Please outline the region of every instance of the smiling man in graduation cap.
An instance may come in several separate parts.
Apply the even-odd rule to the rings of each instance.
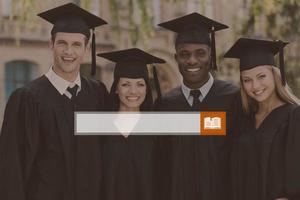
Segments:
[[[171,188],[165,190],[171,190],[170,199],[176,200],[193,199],[228,199],[227,188],[228,157],[227,146],[228,138],[230,134],[229,127],[230,119],[229,115],[233,106],[233,102],[238,88],[227,82],[214,79],[210,72],[212,70],[217,70],[216,59],[215,32],[228,28],[227,26],[197,13],[193,13],[182,17],[159,24],[159,26],[163,27],[177,33],[175,40],[175,58],[178,64],[178,68],[183,78],[183,82],[181,86],[172,90],[164,96],[162,100],[157,106],[157,110],[162,111],[225,111],[227,116],[227,136],[175,136],[171,138],[170,143],[165,145],[171,148],[162,161],[166,163],[169,157],[169,165],[171,173],[165,180],[172,180],[171,184],[167,183],[163,185],[171,185]],[[168,166],[167,162],[164,166]],[[169,170],[165,169],[166,173]]]
[[[89,30],[107,23],[103,20],[72,3],[68,3],[39,14],[39,16],[53,24],[50,45],[53,55],[53,65],[46,74],[15,91],[11,96],[7,104],[1,133],[0,156],[0,198],[7,200],[68,200],[81,199],[100,200],[100,171],[101,167],[99,142],[97,138],[88,136],[84,137],[74,136],[74,111],[99,111],[104,109],[107,92],[105,87],[102,83],[80,76],[79,69],[84,56],[88,49],[88,41],[91,35]],[[94,46],[95,39],[93,34],[92,48]],[[95,62],[91,62],[94,67]]]

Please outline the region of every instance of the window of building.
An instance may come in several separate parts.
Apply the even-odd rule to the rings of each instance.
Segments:
[[[27,83],[35,78],[36,65],[30,62],[26,61],[12,61],[5,64],[5,96],[6,100],[7,100],[13,91],[23,86]]]
[[[7,19],[10,15],[12,10],[12,0],[1,0],[1,6],[0,4],[1,9],[1,13],[2,17],[7,17]]]

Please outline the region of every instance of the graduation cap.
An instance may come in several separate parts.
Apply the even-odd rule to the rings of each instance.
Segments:
[[[130,48],[132,49],[128,49],[117,51],[97,54],[97,56],[105,58],[116,63],[115,69],[114,72],[114,80],[118,80],[120,77],[133,78],[144,78],[147,83],[149,78],[148,74],[147,65],[148,64],[161,63],[165,63],[166,61],[162,59],[147,53],[137,48]],[[155,65],[153,69],[154,73],[154,76],[155,86],[157,90],[158,96],[160,98],[161,94],[155,67]]]
[[[38,14],[38,16],[53,24],[53,27],[51,31],[51,36],[58,32],[75,33],[80,33],[84,35],[89,39],[90,37],[90,29],[94,30],[93,31],[92,38],[92,70],[91,74],[94,75],[96,70],[96,63],[95,48],[96,50],[95,39],[94,28],[108,23],[96,15],[94,15],[87,11],[72,3],[68,3]]]
[[[284,65],[284,55],[283,48],[289,43],[278,40],[276,41],[262,40],[246,38],[239,38],[236,42],[226,53],[223,57],[232,58],[236,58],[240,59],[240,71],[251,69],[257,66],[262,65],[269,65],[276,66],[274,56],[279,52],[280,69],[283,86],[286,82],[285,78]]]
[[[162,23],[157,25],[170,30],[177,33],[177,36],[175,40],[175,46],[185,43],[196,43],[205,44],[211,47],[211,65],[214,70],[217,70],[216,59],[215,36],[215,32],[223,29],[227,29],[228,26],[218,22],[199,14],[195,12],[188,15],[181,17]]]
[[[142,78],[148,77],[147,64],[160,63],[165,63],[165,60],[162,59],[154,56],[143,51],[137,48],[130,48],[132,49],[127,49],[123,50],[97,54],[97,56],[105,58],[116,63],[115,69],[114,72],[114,78],[116,79],[120,77],[133,78],[139,78],[144,77]]]

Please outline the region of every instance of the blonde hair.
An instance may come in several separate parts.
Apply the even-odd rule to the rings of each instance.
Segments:
[[[295,96],[290,88],[286,82],[286,85],[284,86],[283,87],[280,71],[277,67],[271,66],[270,65],[274,79],[275,85],[275,89],[276,93],[280,100],[287,103],[293,104],[300,105],[300,100]],[[241,95],[242,105],[244,112],[248,114],[252,111],[253,112],[257,112],[258,108],[258,102],[247,94],[244,89],[241,75],[240,74],[241,88]]]

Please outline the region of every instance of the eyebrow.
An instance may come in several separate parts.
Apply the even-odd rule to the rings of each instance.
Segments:
[[[261,72],[256,75],[256,76],[265,75],[263,74],[265,73]]]
[[[247,79],[245,78],[252,79],[250,77],[246,76],[242,76],[242,79]]]
[[[66,41],[61,39],[55,41],[58,43],[58,42],[61,43],[63,43],[61,42],[66,43]]]

